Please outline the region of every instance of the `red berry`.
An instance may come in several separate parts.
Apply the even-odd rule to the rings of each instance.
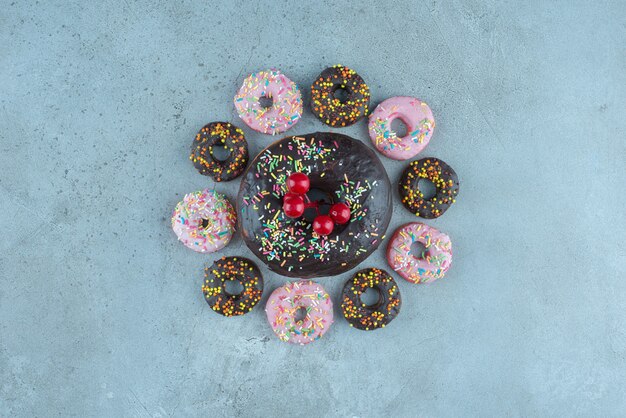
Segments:
[[[313,223],[313,227],[314,231],[320,235],[328,235],[332,232],[334,227],[334,223],[330,216],[324,215],[319,215],[314,219]]]
[[[351,213],[349,208],[346,204],[342,203],[335,203],[331,208],[329,212],[330,216],[334,222],[340,225],[347,223],[349,221]]]
[[[284,197],[283,202],[283,210],[288,217],[293,218],[297,218],[301,216],[304,212],[305,208],[304,201],[303,197],[299,195],[291,193],[287,193]]]
[[[287,180],[287,186],[290,192],[300,194],[304,194],[308,192],[310,187],[310,182],[308,177],[305,173],[297,172],[290,175]]]

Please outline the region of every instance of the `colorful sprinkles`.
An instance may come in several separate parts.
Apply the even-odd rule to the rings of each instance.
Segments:
[[[205,268],[205,278],[202,289],[205,299],[212,310],[227,317],[243,315],[247,313],[260,301],[263,290],[263,279],[260,271],[254,262],[246,258],[240,257],[223,257],[218,260],[210,267]],[[228,293],[225,286],[227,282],[234,280],[240,282],[243,287],[243,291],[236,295]]]
[[[395,281],[386,271],[375,268],[371,268],[358,271],[353,278],[349,279],[344,286],[342,294],[342,302],[341,307],[344,316],[351,326],[363,330],[372,330],[385,327],[398,315],[401,305],[401,299],[399,289]],[[361,295],[369,288],[373,288],[378,292],[379,296],[378,301],[370,306],[362,302]]]
[[[248,148],[243,131],[239,128],[227,122],[213,122],[204,126],[198,133],[193,141],[190,158],[197,170],[204,175],[210,176],[217,182],[232,180],[241,174],[245,168],[248,162]],[[228,151],[229,155],[227,159],[222,161],[218,159],[214,156],[214,149],[217,145],[223,147]]]
[[[386,175],[381,167],[378,173],[374,168],[374,163],[367,166],[370,178],[353,178],[354,168],[344,157],[346,150],[351,149],[351,155],[365,162],[371,152],[359,142],[344,135],[319,133],[300,137],[288,137],[274,144],[261,153],[252,164],[242,184],[238,201],[241,214],[242,231],[250,248],[274,270],[282,274],[299,277],[312,277],[321,275],[338,274],[356,265],[376,248],[384,236],[391,215],[388,209],[391,198]],[[303,218],[292,219],[286,216],[282,208],[282,199],[287,191],[286,180],[292,172],[303,172],[311,178],[311,184],[324,185],[332,195],[334,202],[345,202],[351,210],[350,222],[337,228],[329,236],[321,236],[313,231],[311,222]],[[380,206],[378,214],[369,215],[373,205]],[[338,179],[336,170],[340,167],[342,174]],[[324,176],[330,172],[332,179]]]
[[[398,96],[387,99],[378,105],[369,118],[369,134],[373,144],[384,156],[398,160],[405,160],[413,157],[422,151],[431,139],[435,126],[435,121],[431,110],[427,104],[414,97]],[[395,131],[390,127],[394,119],[400,119],[407,127],[407,134],[402,137],[398,137]]]
[[[225,247],[230,241],[235,230],[236,218],[235,211],[225,196],[213,190],[206,189],[185,195],[183,200],[177,204],[173,212],[171,220],[172,229],[184,245],[195,251],[203,253],[212,253]]]
[[[428,219],[436,218],[442,215],[456,200],[459,188],[459,183],[457,175],[451,167],[444,162],[436,158],[424,158],[410,163],[401,176],[399,187],[399,191],[403,205],[417,216]],[[436,195],[427,200],[418,185],[420,179],[425,179],[433,183],[436,189]]]
[[[327,125],[335,127],[343,127],[352,125],[361,118],[367,115],[370,96],[369,87],[355,71],[347,67],[338,64],[324,70],[317,78],[311,87],[311,104],[314,115]],[[344,90],[348,96],[344,102],[335,96],[337,90]]]
[[[288,130],[298,122],[303,112],[303,106],[301,93],[297,85],[278,70],[272,69],[250,74],[245,80],[234,98],[234,103],[240,117],[250,128],[262,133],[274,135]],[[267,106],[262,105],[264,100],[272,103]]]
[[[433,227],[418,222],[414,222],[399,227],[394,234],[388,245],[387,252],[387,260],[391,268],[408,281],[414,283],[429,283],[443,277],[450,267],[452,260],[452,244],[449,236]],[[425,249],[424,253],[419,256],[412,253],[412,245],[417,242],[421,243]]]
[[[325,334],[333,323],[333,304],[329,295],[322,286],[310,280],[299,280],[285,285],[277,289],[270,295],[265,308],[268,320],[274,332],[280,340],[289,343],[303,345],[316,341]]]

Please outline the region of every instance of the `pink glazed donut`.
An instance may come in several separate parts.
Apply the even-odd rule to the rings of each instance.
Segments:
[[[282,341],[294,344],[305,345],[318,339],[327,332],[333,322],[333,305],[329,295],[322,286],[310,280],[299,280],[288,284],[275,290],[268,299],[265,310],[270,324],[274,332]]]
[[[405,279],[413,283],[427,283],[442,278],[451,265],[452,257],[451,242],[448,236],[434,228],[418,222],[406,224],[397,229],[388,245],[387,252],[387,260],[392,269]],[[422,256],[411,255],[411,246],[415,241],[423,244],[426,250]]]
[[[372,142],[383,155],[396,160],[404,160],[412,158],[423,150],[431,139],[435,126],[434,118],[431,110],[427,104],[414,97],[399,96],[390,98],[380,103],[369,117],[369,134]],[[394,119],[399,119],[407,126],[407,135],[400,138],[391,129],[391,124]]]
[[[229,243],[235,230],[236,216],[232,206],[225,196],[213,190],[207,189],[185,195],[183,201],[179,202],[174,210],[171,220],[172,228],[182,243],[192,250],[203,253],[210,253],[220,250]]]
[[[303,107],[301,93],[297,85],[279,71],[273,69],[250,74],[244,81],[234,99],[234,103],[240,117],[251,129],[262,133],[274,135],[286,131],[296,124],[302,115]],[[263,98],[268,100],[269,106],[265,107],[262,102]]]

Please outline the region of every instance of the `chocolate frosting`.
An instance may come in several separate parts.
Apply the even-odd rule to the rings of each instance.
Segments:
[[[399,192],[402,204],[411,212],[420,217],[427,219],[437,218],[447,211],[450,206],[455,202],[459,191],[459,182],[458,177],[454,170],[447,164],[443,161],[432,157],[428,157],[410,163],[402,173],[399,185]],[[432,182],[436,188],[436,192],[435,196],[429,199],[425,199],[423,194],[419,189],[418,184],[420,179],[426,179]]]
[[[351,326],[363,330],[372,330],[385,327],[399,314],[401,306],[401,298],[398,286],[393,278],[385,270],[374,268],[369,268],[357,272],[354,276],[345,283],[342,293],[342,303],[341,305],[344,316]],[[377,290],[378,294],[378,301],[370,306],[364,304],[361,300],[361,295],[370,287]]]
[[[367,258],[382,242],[392,214],[390,181],[382,164],[374,152],[361,142],[343,134],[319,133],[286,137],[272,144],[260,153],[250,165],[242,180],[237,200],[237,209],[239,228],[246,244],[255,255],[276,273],[291,277],[307,278],[337,275],[353,268]],[[286,179],[292,172],[302,172],[308,175],[313,189],[317,189],[327,195],[328,203],[345,202],[351,209],[351,219],[346,225],[337,225],[331,234],[324,237],[314,233],[311,221],[304,218],[292,219],[286,217],[282,209],[283,196],[287,192]]]

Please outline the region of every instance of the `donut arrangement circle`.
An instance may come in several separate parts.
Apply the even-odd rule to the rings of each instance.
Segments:
[[[248,249],[275,274],[298,279],[276,288],[267,299],[264,310],[270,327],[280,340],[291,344],[306,345],[325,335],[334,323],[333,301],[322,285],[309,279],[335,276],[358,266],[375,251],[385,239],[392,214],[391,184],[385,169],[377,155],[361,141],[339,133],[320,132],[287,136],[268,145],[249,163],[248,146],[244,131],[230,122],[212,122],[203,126],[193,140],[189,158],[198,172],[218,183],[232,180],[243,175],[235,202],[236,211],[225,196],[210,188],[186,194],[172,212],[171,226],[179,241],[195,252],[209,254],[224,249],[238,229]],[[369,113],[370,89],[361,76],[343,64],[325,68],[312,84],[310,110],[321,122],[335,128],[350,126],[368,115],[368,132],[373,146],[383,156],[400,161],[411,159],[423,151],[434,135],[435,119],[428,104],[410,95],[387,98]],[[262,134],[275,135],[293,128],[304,114],[302,95],[297,85],[276,68],[247,75],[233,100],[236,111],[247,127]],[[431,283],[445,276],[452,263],[452,243],[447,234],[421,222],[412,222],[398,227],[386,245],[387,262],[393,271],[408,282],[418,284]],[[370,267],[359,271],[346,281],[340,296],[341,314],[352,328],[368,331],[384,328],[398,316],[402,303],[399,285],[388,272],[380,268]],[[220,257],[205,269],[202,293],[211,310],[226,317],[241,316],[253,310],[263,297],[264,279],[256,263],[242,256]],[[426,219],[439,218],[456,201],[459,185],[457,174],[448,164],[433,156],[409,162],[403,171],[398,185],[402,205],[416,216]],[[391,128],[394,120],[401,120],[407,127],[407,134],[401,137]],[[436,188],[431,198],[421,190],[421,180],[430,181]],[[362,297],[370,288],[379,295],[374,303],[366,304]],[[219,147],[225,148],[228,156],[219,159],[214,151]],[[227,286],[237,281],[242,290],[231,292]],[[424,248],[416,253],[416,244]]]
[[[212,266],[205,268],[205,279],[202,289],[205,299],[212,310],[224,316],[239,316],[247,313],[260,301],[263,290],[263,278],[260,271],[254,262],[244,257],[223,257],[214,262]],[[238,281],[244,289],[238,294],[232,294],[227,291],[226,286],[227,281]]]
[[[248,161],[248,149],[244,134],[242,130],[231,124],[226,122],[213,122],[204,126],[198,133],[193,141],[190,158],[193,162],[194,166],[201,174],[212,177],[216,182],[227,181],[231,180],[240,175],[247,165]],[[218,159],[214,154],[214,147],[224,147],[228,153],[227,159],[222,160]]]

